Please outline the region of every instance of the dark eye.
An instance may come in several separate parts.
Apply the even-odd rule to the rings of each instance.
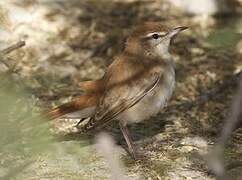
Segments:
[[[154,34],[152,35],[153,39],[158,39],[159,37],[159,35],[158,34]]]

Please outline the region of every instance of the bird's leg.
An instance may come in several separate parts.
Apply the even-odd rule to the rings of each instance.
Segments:
[[[125,123],[124,125],[124,123],[120,121],[119,125],[123,135],[128,146],[128,150],[129,152],[135,160],[137,159],[137,155],[133,144],[132,141],[129,131],[126,125]]]

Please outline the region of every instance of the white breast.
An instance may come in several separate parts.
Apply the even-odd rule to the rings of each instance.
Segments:
[[[175,74],[173,66],[169,66],[164,73],[164,76],[161,78],[159,83],[150,94],[146,95],[141,101],[131,108],[127,110],[119,115],[118,119],[123,121],[129,124],[130,123],[135,123],[148,119],[152,116],[156,115],[166,104],[167,102],[170,98],[174,90],[175,86]]]

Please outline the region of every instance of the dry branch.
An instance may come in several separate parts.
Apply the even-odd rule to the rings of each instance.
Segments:
[[[17,42],[17,43],[10,46],[0,51],[0,56],[3,56],[8,54],[15,50],[20,48],[24,46],[25,46],[25,41],[21,41]]]
[[[228,170],[235,167],[233,166],[235,165],[228,166],[225,168],[223,154],[227,143],[228,143],[230,137],[231,137],[233,130],[237,128],[236,127],[238,124],[240,120],[241,109],[242,105],[242,74],[240,74],[239,85],[237,92],[233,99],[230,112],[229,113],[224,126],[222,129],[220,136],[216,145],[213,151],[210,156],[213,158],[210,158],[208,162],[213,173],[216,175],[217,179],[222,180],[226,179],[226,170]],[[241,162],[237,163],[236,162],[236,166],[240,166]]]
[[[9,66],[8,63],[5,62],[3,57],[8,54],[15,50],[16,50],[24,46],[25,46],[25,41],[20,41],[2,50],[0,50],[0,59],[1,63],[3,63],[9,70],[10,71],[14,69],[14,68]]]

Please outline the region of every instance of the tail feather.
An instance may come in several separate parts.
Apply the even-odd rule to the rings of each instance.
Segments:
[[[82,96],[81,96],[75,99],[70,102],[64,104],[52,109],[52,110],[47,113],[47,115],[48,119],[52,120],[60,117],[67,114],[82,110],[86,108],[96,106],[98,99],[98,95],[96,94],[87,94]]]

